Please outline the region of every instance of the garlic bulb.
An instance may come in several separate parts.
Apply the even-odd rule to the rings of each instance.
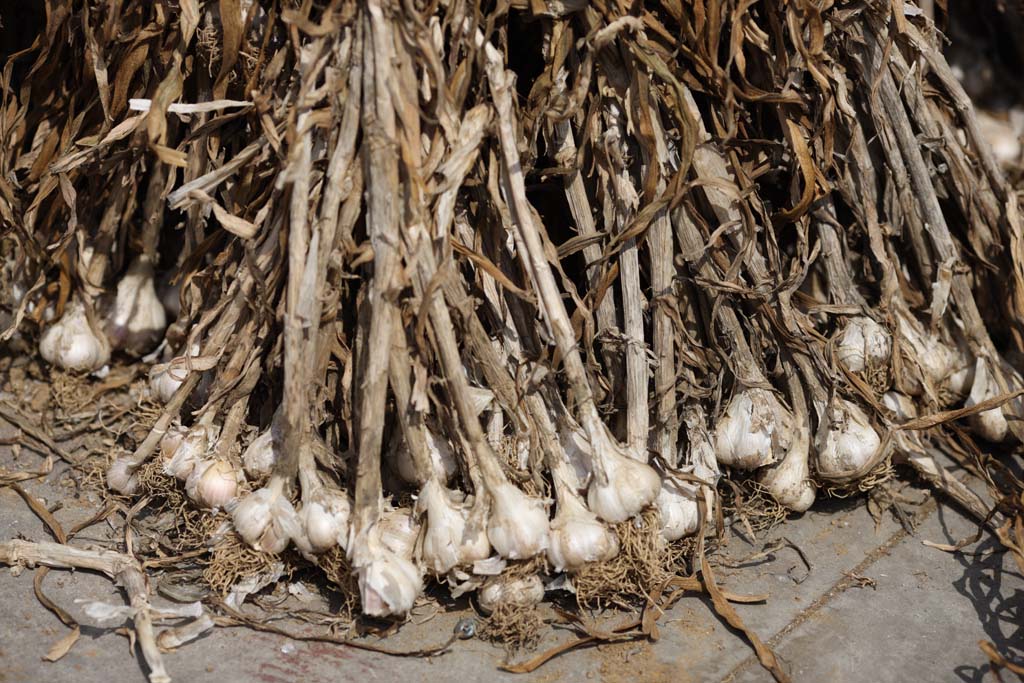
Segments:
[[[238,501],[230,511],[235,529],[245,542],[255,549],[274,554],[282,552],[287,546],[290,539],[302,536],[302,529],[294,508],[282,491],[283,481],[273,480],[269,485],[250,494]]]
[[[666,476],[662,481],[662,485],[655,503],[659,511],[661,522],[661,536],[668,541],[674,541],[693,534],[697,532],[700,526],[700,514],[698,502],[699,488],[687,482],[678,481]]]
[[[587,563],[609,560],[617,555],[619,550],[618,537],[588,509],[574,492],[564,489],[559,496],[557,513],[552,521],[549,536],[548,558],[557,571],[572,571]]]
[[[587,492],[587,502],[591,510],[606,522],[619,523],[636,515],[656,499],[661,485],[660,478],[655,470],[645,464],[619,453],[616,448],[610,447],[602,454],[595,453],[594,464],[594,475]]]
[[[457,470],[457,463],[453,452],[447,441],[437,435],[434,430],[427,428],[425,432],[427,447],[433,472],[444,482],[448,482]],[[407,444],[404,438],[395,451],[393,460],[398,474],[406,483],[416,483],[422,480],[418,476],[417,468]]]
[[[405,508],[394,508],[385,510],[376,526],[380,541],[384,548],[407,558],[411,559],[414,555],[416,542],[420,532],[420,525],[410,510]]]
[[[886,365],[891,355],[891,339],[887,331],[870,317],[857,317],[851,319],[839,336],[837,347],[837,355],[840,362],[851,372],[858,373]]]
[[[90,323],[84,304],[75,297],[69,303],[60,319],[45,330],[40,339],[40,353],[47,362],[66,370],[85,372],[97,370],[106,364],[110,357],[110,346],[103,334],[98,334]]]
[[[152,262],[145,256],[139,256],[131,265],[127,272],[118,284],[114,302],[107,327],[107,333],[115,349],[122,349],[131,355],[138,357],[150,351],[161,341],[166,325],[166,311],[156,292]]]
[[[882,397],[882,404],[893,413],[900,422],[905,422],[918,416],[918,411],[915,405],[911,399],[905,395],[895,391],[888,391]]]
[[[257,478],[269,475],[272,471],[277,458],[277,452],[274,445],[273,427],[271,427],[259,434],[247,447],[242,455],[242,460],[244,471],[253,478]]]
[[[904,386],[911,395],[919,395],[927,390],[921,379],[925,380],[939,395],[932,398],[942,399],[942,403],[948,405],[953,398],[966,395],[973,384],[974,360],[966,343],[960,334],[953,334],[953,343],[947,343],[934,334],[926,331],[917,319],[908,314],[901,313],[898,318],[898,331],[911,352],[908,364],[918,371],[912,372],[905,378]]]
[[[791,445],[781,462],[765,468],[760,471],[759,481],[778,503],[790,510],[803,512],[810,508],[816,498],[815,487],[810,478],[809,455],[810,442],[809,427],[805,420],[803,424],[796,425]]]
[[[854,403],[841,399],[836,399],[821,420],[816,441],[818,471],[825,474],[840,474],[861,469],[873,457],[880,445],[880,438],[862,409]]]
[[[741,469],[755,469],[762,466],[773,464],[788,447],[793,422],[791,414],[783,407],[774,394],[764,389],[750,388],[734,394],[714,431],[717,460],[721,464]]]
[[[540,500],[528,496],[515,486],[505,481],[497,481],[487,487],[491,497],[491,511],[487,527],[487,535],[495,550],[503,557],[510,559],[527,559],[544,551],[548,546],[548,517]]]
[[[127,458],[116,458],[108,469],[106,475],[106,480],[109,488],[122,494],[129,495],[138,490],[139,484],[139,480],[136,471],[137,467]]]
[[[422,575],[413,562],[368,540],[365,554],[373,556],[357,564],[356,571],[361,600],[362,612],[367,615],[379,617],[404,614],[411,610],[423,589]]]
[[[1004,411],[1008,409],[1020,408],[1021,402],[1019,398],[1002,406],[969,416],[967,420],[969,426],[974,433],[988,441],[996,443],[1006,441],[1011,435],[1009,424]],[[982,358],[977,358],[974,374],[974,381],[969,395],[965,402],[965,407],[970,407],[989,399],[999,396],[1001,392],[987,364]],[[1021,385],[1020,377],[1008,364],[1003,363],[1004,376],[1011,381],[1011,390]]]
[[[416,507],[426,514],[425,532],[422,540],[421,557],[428,569],[439,575],[445,574],[460,563],[460,549],[465,528],[466,520],[460,508],[454,504],[449,495],[434,477],[422,487]]]
[[[234,499],[237,492],[237,474],[230,462],[223,460],[199,460],[195,464],[186,482],[186,492],[191,499],[203,507],[213,509],[223,508],[228,502]]]
[[[174,394],[189,376],[188,359],[199,357],[200,349],[199,344],[192,344],[188,354],[174,358],[169,362],[153,366],[149,373],[149,385],[152,395],[160,402],[164,404],[170,401]]]
[[[208,429],[203,425],[197,425],[188,431],[179,425],[170,428],[161,441],[161,454],[163,458],[163,469],[165,473],[184,481],[188,479],[193,472],[196,465],[208,452],[210,444],[210,435]]]
[[[347,544],[351,507],[347,497],[343,492],[322,486],[311,494],[298,513],[301,522],[312,550],[317,553],[321,553],[339,545],[344,549]]]
[[[466,523],[463,530],[461,542],[459,549],[459,565],[471,565],[478,561],[486,560],[491,554],[491,545],[487,535],[487,509],[482,498],[473,500],[468,499],[465,503],[468,508],[468,512],[463,507],[463,512],[466,512]]]
[[[590,482],[592,474],[591,451],[589,443],[585,434],[580,426],[574,423],[570,423],[567,419],[559,429],[559,440],[570,468],[575,478],[570,484],[573,489],[581,490],[587,488]]]
[[[521,608],[533,607],[542,601],[545,593],[544,584],[536,574],[523,577],[511,578],[504,576],[498,576],[488,579],[481,588],[478,594],[479,605],[485,613],[492,613],[499,605],[509,605]]]

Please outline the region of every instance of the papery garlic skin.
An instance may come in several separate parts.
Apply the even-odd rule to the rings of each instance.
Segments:
[[[860,373],[866,370],[888,364],[891,353],[891,337],[883,327],[869,317],[855,317],[850,320],[839,336],[836,350],[839,361],[851,372]]]
[[[466,516],[466,523],[463,529],[462,538],[459,548],[459,565],[469,566],[478,561],[485,560],[491,556],[491,545],[486,532],[487,522],[486,507],[481,503],[472,503],[468,499],[465,504],[470,505],[468,510],[462,509]]]
[[[973,383],[974,367],[974,360],[961,335],[956,335],[952,344],[946,343],[935,334],[927,331],[917,320],[908,314],[903,313],[898,316],[898,332],[914,354],[910,365],[920,368],[920,372],[938,394],[935,398],[942,400],[943,404],[947,405],[956,398],[967,395]],[[919,395],[925,391],[919,378],[910,373],[904,380],[904,386],[911,395]]]
[[[116,458],[109,467],[106,474],[106,480],[109,488],[122,494],[127,495],[135,493],[139,487],[139,480],[136,471],[137,467],[128,458]]]
[[[336,546],[346,547],[349,531],[349,522],[351,514],[351,507],[346,496],[340,491],[323,488],[310,495],[310,499],[304,503],[298,514],[313,552],[322,553]]]
[[[491,510],[487,528],[487,533],[490,543],[501,556],[510,559],[525,559],[530,558],[544,551],[548,546],[548,517],[540,500],[528,496],[508,482],[501,481],[487,487],[491,497]]]
[[[423,581],[420,572],[413,562],[397,554],[382,548],[375,558],[355,568],[360,592],[362,611],[366,615],[380,617],[405,614],[411,610],[423,589]]]
[[[619,544],[617,535],[603,523],[577,499],[573,493],[568,493],[560,499],[557,513],[551,524],[549,535],[548,559],[557,571],[573,571],[588,563],[610,560],[618,554]]]
[[[411,559],[414,555],[416,542],[420,532],[421,527],[412,512],[405,508],[393,508],[385,510],[375,527],[378,535],[379,541],[384,548],[403,557]]]
[[[478,601],[481,608],[485,613],[492,613],[498,606],[507,605],[522,608],[527,608],[535,606],[543,600],[545,592],[544,585],[539,576],[535,575],[510,579],[503,576],[492,577],[485,582],[478,592]]]
[[[247,447],[242,455],[243,470],[250,476],[256,478],[267,476],[271,473],[278,458],[274,442],[273,428],[268,428],[257,436]]]
[[[671,542],[694,534],[700,527],[700,513],[698,501],[699,491],[697,486],[667,477],[662,481],[662,485],[655,503],[659,511],[661,523],[661,534],[664,539]]]
[[[587,502],[590,510],[606,522],[617,523],[627,520],[640,512],[656,500],[661,484],[660,477],[654,469],[645,464],[618,453],[610,447],[603,455],[595,454],[595,472],[587,493]]]
[[[837,399],[822,419],[816,440],[817,462],[818,471],[826,475],[836,475],[859,470],[866,465],[879,448],[881,441],[867,416],[859,406],[843,399]]]
[[[236,497],[238,483],[236,472],[232,464],[225,460],[198,460],[193,468],[186,482],[186,492],[191,499],[203,507],[216,510],[222,508]]]
[[[559,428],[559,441],[575,480],[570,483],[573,488],[579,490],[587,488],[593,475],[591,448],[586,436],[582,429],[576,424],[566,424]]]
[[[141,255],[133,262],[124,276],[118,284],[114,302],[107,327],[107,333],[114,348],[123,350],[131,355],[138,357],[152,350],[162,339],[167,323],[165,309],[156,291],[152,262],[146,257]]]
[[[896,418],[901,422],[905,422],[918,416],[918,411],[913,401],[905,395],[895,391],[888,391],[882,397],[882,404],[888,409],[893,412]]]
[[[758,388],[750,388],[741,391],[733,396],[714,430],[714,437],[716,456],[720,464],[740,469],[752,469],[773,464],[789,445],[790,434],[792,430],[792,416],[771,392]]]
[[[40,354],[49,363],[69,371],[86,372],[97,370],[108,363],[110,358],[110,347],[105,337],[97,333],[90,324],[83,303],[74,297],[69,303],[60,319],[45,329],[40,339]]]

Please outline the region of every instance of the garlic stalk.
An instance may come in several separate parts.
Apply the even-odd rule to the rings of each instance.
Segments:
[[[67,370],[82,372],[98,370],[108,362],[110,357],[110,346],[105,336],[98,332],[81,300],[74,296],[69,302],[59,320],[47,327],[40,339],[40,353],[47,362]]]
[[[703,489],[706,506],[707,522],[712,522],[714,518],[714,507],[716,496],[716,487],[721,475],[711,437],[707,429],[705,411],[699,402],[692,402],[684,407],[683,416],[688,443],[687,462],[692,466],[694,475],[707,484]]]
[[[793,416],[779,401],[772,392],[761,388],[744,388],[732,396],[714,431],[715,450],[719,464],[741,469],[751,470],[777,462],[789,449],[793,428]]]
[[[113,348],[123,350],[132,356],[139,357],[152,350],[162,339],[167,322],[165,309],[156,291],[152,261],[147,255],[139,255],[118,284],[112,309],[107,325],[107,333]]]

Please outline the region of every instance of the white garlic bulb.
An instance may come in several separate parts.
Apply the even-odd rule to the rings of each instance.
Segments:
[[[108,469],[106,475],[106,480],[109,488],[122,494],[129,495],[137,491],[139,486],[139,480],[136,471],[137,467],[127,458],[122,457],[115,459]]]
[[[311,494],[298,513],[310,545],[314,552],[321,553],[339,545],[344,548],[347,544],[351,507],[347,497],[343,492],[329,488],[321,487]]]
[[[595,451],[593,463],[594,473],[587,494],[587,502],[590,509],[606,522],[619,523],[636,515],[656,499],[661,486],[660,478],[656,471],[648,465],[621,454],[609,440],[603,453]]]
[[[188,367],[188,359],[199,357],[200,349],[199,344],[192,344],[188,354],[174,358],[169,362],[153,366],[149,372],[149,385],[152,395],[161,403],[165,404],[170,401],[177,390],[185,381],[191,372]]]
[[[790,510],[803,512],[810,508],[816,497],[815,487],[810,477],[809,457],[810,441],[809,426],[805,424],[794,425],[795,432],[790,447],[781,462],[760,470],[759,481],[778,503]]]
[[[491,554],[491,545],[487,535],[487,510],[485,504],[479,501],[471,501],[467,498],[468,513],[464,506],[463,510],[466,514],[466,523],[463,529],[462,538],[459,550],[459,565],[471,565],[478,561],[486,560]]]
[[[1001,408],[994,408],[983,412],[968,416],[967,423],[973,432],[987,441],[998,443],[1006,440],[1009,434],[1009,426]],[[977,358],[973,385],[964,406],[971,407],[988,399],[994,398],[1000,394],[999,389],[986,364],[982,358]]]
[[[781,404],[772,392],[759,388],[750,388],[733,395],[723,415],[714,429],[715,448],[718,463],[740,469],[753,469],[774,463],[789,445],[789,436],[792,431],[792,415]]]
[[[412,561],[377,544],[370,543],[365,554],[370,556],[365,560],[356,564],[357,579],[360,592],[362,612],[367,615],[379,617],[404,614],[411,610],[423,589],[423,581],[420,571]]]
[[[439,575],[445,574],[460,563],[460,550],[466,522],[463,512],[451,499],[449,495],[435,478],[430,478],[422,488],[417,503],[417,508],[426,514],[425,532],[422,540],[421,557],[428,569]]]
[[[89,321],[84,304],[75,297],[68,304],[61,318],[45,330],[40,339],[40,353],[47,362],[63,369],[79,372],[87,372],[97,370],[106,364],[110,358],[110,346],[103,334],[98,334]]]
[[[920,374],[941,395],[934,398],[947,398],[967,395],[973,383],[974,360],[966,341],[957,332],[950,333],[954,338],[952,343],[948,343],[939,338],[936,334],[926,331],[919,321],[909,314],[901,313],[898,319],[898,331],[910,350],[909,364],[915,369],[920,368],[918,373],[910,372],[903,383],[911,395],[919,395],[925,391],[920,379],[914,374]]]
[[[891,353],[891,338],[887,331],[870,317],[853,317],[839,335],[837,347],[837,355],[840,362],[851,372],[859,373],[871,368],[883,366],[888,363]]]
[[[548,558],[557,571],[572,571],[588,563],[608,560],[616,556],[619,550],[618,536],[587,509],[574,492],[564,489],[560,496],[556,514],[551,523],[549,537]]]
[[[139,256],[131,265],[126,273],[118,284],[115,298],[107,327],[107,333],[115,349],[122,349],[131,355],[138,357],[152,350],[162,340],[166,324],[166,311],[156,292],[152,262],[145,256]]]
[[[491,497],[491,510],[487,528],[487,535],[491,544],[500,555],[508,559],[525,559],[530,558],[544,551],[548,546],[548,517],[540,500],[528,496],[512,484],[505,481],[497,481],[487,487]]]
[[[205,426],[200,424],[189,430],[185,430],[180,425],[171,427],[161,441],[161,454],[163,458],[163,469],[165,473],[173,476],[183,481],[187,480],[193,472],[196,465],[208,452],[210,444],[210,436],[209,431]]]
[[[699,491],[698,487],[687,482],[679,481],[667,477],[662,481],[662,485],[655,503],[659,511],[661,522],[661,536],[668,541],[673,541],[695,534],[700,526],[700,513],[698,501]]]
[[[282,482],[273,480],[271,484],[246,496],[236,503],[231,511],[233,526],[245,542],[255,549],[270,553],[277,554],[285,549],[292,538],[302,537],[303,532],[296,512],[290,501],[282,494]]]
[[[512,578],[501,576],[492,577],[485,581],[478,594],[479,605],[485,613],[493,612],[499,605],[509,605],[521,608],[527,608],[535,606],[543,600],[545,592],[544,585],[539,576],[535,575],[530,575],[524,577]]]
[[[836,399],[821,420],[816,440],[817,460],[817,470],[822,473],[835,475],[857,470],[865,466],[880,447],[880,438],[862,409],[854,403],[841,399]]]
[[[242,455],[242,460],[244,471],[253,478],[259,478],[270,474],[278,458],[274,443],[273,427],[270,427],[259,434],[247,447]]]
[[[918,416],[918,412],[916,406],[912,400],[905,395],[895,391],[888,391],[882,397],[882,404],[891,411],[893,412],[897,420],[901,422],[905,422]]]
[[[204,508],[215,509],[221,509],[236,496],[238,484],[236,471],[229,461],[219,460],[200,460],[196,462],[186,482],[186,492],[190,498]]]

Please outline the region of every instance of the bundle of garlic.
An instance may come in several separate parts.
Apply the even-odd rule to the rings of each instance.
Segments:
[[[228,3],[164,5],[128,0],[104,17],[83,11],[48,14],[45,36],[73,34],[67,70],[32,61],[9,94],[12,128],[1,163],[0,219],[15,255],[0,273],[9,336],[38,334],[39,352],[57,378],[131,365],[146,432],[103,461],[110,490],[188,506],[190,533],[179,545],[227,565],[243,554],[255,565],[210,572],[243,596],[297,566],[318,566],[366,615],[402,617],[432,584],[477,594],[484,611],[528,610],[558,587],[640,601],[680,565],[671,560],[715,533],[728,497],[765,494],[787,511],[804,512],[821,496],[873,486],[889,475],[891,458],[965,437],[960,430],[907,436],[900,425],[939,413],[991,445],[1021,442],[1023,368],[1010,364],[1024,348],[1024,275],[1017,256],[1024,230],[1017,203],[966,95],[941,55],[928,18],[911,12],[891,22],[892,4],[872,1],[813,10],[780,0],[724,3],[716,14],[683,4],[498,3],[307,3],[273,12],[247,2],[240,17],[221,15]],[[52,81],[66,94],[60,109],[40,113]],[[112,91],[92,67],[98,54],[118,76]],[[57,49],[40,41],[25,54]]]

